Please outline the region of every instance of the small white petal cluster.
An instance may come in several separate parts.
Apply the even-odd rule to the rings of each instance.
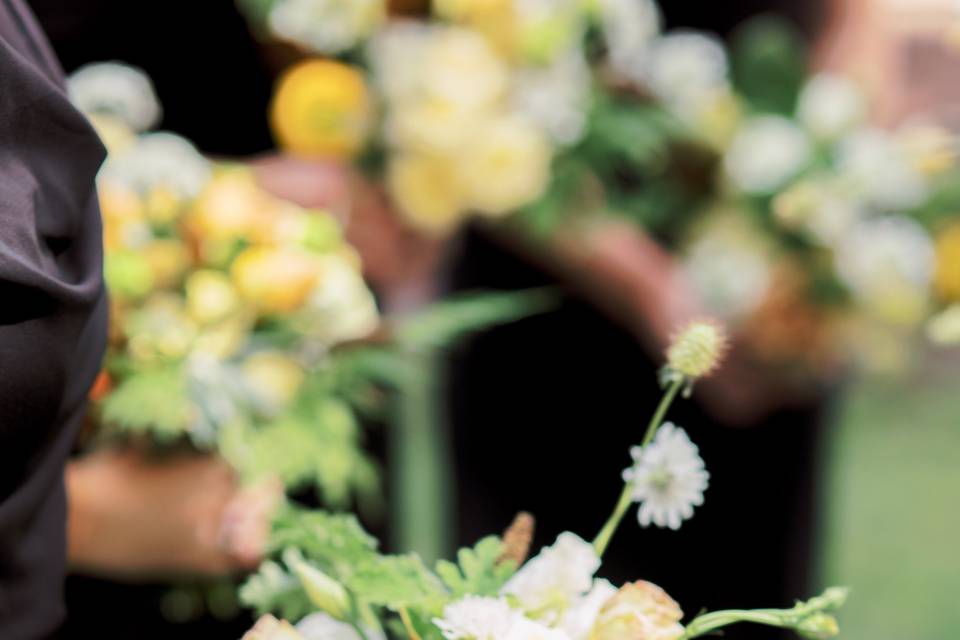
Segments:
[[[677,530],[683,521],[692,517],[694,507],[703,504],[703,494],[708,485],[709,475],[695,445],[690,440],[685,431],[668,421],[659,428],[652,442],[644,447],[635,447],[630,451],[635,463],[623,472],[623,479],[631,485],[633,499],[639,502],[638,519],[641,525],[645,527],[652,524]]]
[[[325,613],[319,612],[304,617],[296,626],[298,633],[306,640],[362,640],[360,634],[350,625],[336,619]],[[367,640],[387,640],[382,631],[373,629],[365,629],[364,634]]]
[[[608,601],[615,596],[618,590],[612,583],[604,579],[595,579],[590,591],[564,613],[557,626],[565,632],[571,640],[589,640],[592,631],[595,626],[600,611]]]
[[[117,118],[135,131],[140,132],[150,129],[158,123],[161,115],[161,108],[150,79],[143,71],[135,67],[115,62],[87,64],[76,71],[67,79],[67,88],[70,99],[79,110],[87,114],[96,115],[106,115]]]
[[[836,151],[836,161],[839,172],[863,198],[866,203],[882,211],[901,211],[917,205],[924,200],[928,191],[927,185],[921,174],[911,164],[906,150],[889,135],[878,129],[865,128],[855,131],[840,141]]]
[[[647,64],[645,68],[644,79],[651,90],[670,107],[682,114],[693,115],[689,112],[702,104],[704,98],[726,88],[728,83],[728,61],[723,44],[716,38],[708,34],[691,31],[674,31],[654,40],[649,47]]]
[[[745,122],[734,138],[724,158],[724,163],[727,174],[737,187],[749,193],[762,194],[772,193],[797,174],[811,160],[812,146],[805,132],[791,120],[780,116],[766,115],[755,117]]]
[[[569,640],[565,634],[524,617],[522,613],[511,608],[505,598],[468,596],[445,607],[442,618],[438,618],[433,621],[447,640]]]
[[[383,0],[351,0],[347,2],[340,0],[281,0],[273,6],[268,17],[269,26],[272,32],[279,37],[324,54],[337,54],[357,46],[381,23],[385,16],[385,5]]]
[[[821,73],[811,78],[804,87],[800,95],[797,110],[797,116],[804,126],[818,139],[831,140],[845,133],[864,120],[867,107],[865,97],[853,82],[842,76],[825,73]]]
[[[168,189],[183,198],[195,198],[209,181],[211,174],[211,165],[188,140],[171,133],[158,132],[140,136],[135,143],[110,156],[102,171],[105,180],[116,181],[136,191],[145,193],[155,188]]]
[[[662,21],[659,8],[653,0],[602,0],[599,4],[602,29],[612,67],[625,77],[639,82],[645,79],[649,47],[651,43],[660,33]]]
[[[909,291],[926,291],[932,279],[935,262],[935,253],[932,241],[923,227],[912,219],[902,216],[886,216],[866,219],[857,224],[843,240],[835,253],[836,269],[841,280],[860,298],[867,301],[878,301],[898,296]]]

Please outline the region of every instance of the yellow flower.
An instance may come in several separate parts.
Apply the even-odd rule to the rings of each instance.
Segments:
[[[265,196],[255,183],[252,173],[242,169],[230,169],[218,173],[210,182],[194,203],[190,223],[200,240],[216,240],[240,238],[249,236],[258,222],[262,212],[266,205]]]
[[[318,258],[302,250],[267,247],[250,247],[241,252],[231,267],[232,278],[242,297],[266,314],[280,314],[292,312],[302,306],[310,294],[319,276],[320,264]]]
[[[463,152],[462,176],[467,202],[472,208],[489,215],[507,214],[537,198],[544,191],[550,176],[551,148],[544,135],[537,127],[521,117],[506,116],[491,121],[476,131],[475,139]]]
[[[717,324],[708,320],[698,320],[692,322],[674,337],[667,351],[667,368],[691,380],[705,376],[712,372],[719,364],[727,348],[727,338],[722,328]]]
[[[305,375],[303,368],[291,357],[287,354],[279,351],[262,351],[252,355],[245,360],[242,366],[243,375],[249,386],[259,398],[265,402],[273,409],[279,409],[287,405],[294,397],[303,382]]]
[[[683,636],[684,630],[680,623],[683,613],[679,606],[663,589],[649,582],[639,581],[625,585],[601,608],[594,627],[589,636],[589,640],[677,640]]]
[[[190,257],[186,247],[179,240],[171,239],[157,239],[144,246],[141,251],[152,272],[155,286],[162,288],[170,288],[177,284],[189,266]]]
[[[271,125],[280,146],[296,154],[311,156],[327,156],[342,158],[354,156],[361,150],[370,129],[372,116],[368,92],[362,73],[352,66],[330,60],[314,59],[295,65],[281,77],[270,110]]]
[[[211,270],[198,270],[191,274],[185,284],[186,300],[188,312],[192,318],[203,324],[215,322],[223,318],[237,309],[239,302],[238,292],[228,277],[224,273]]]
[[[468,141],[471,134],[485,116],[483,110],[468,108],[445,99],[435,98],[420,99],[422,100],[401,102],[394,107],[388,125],[388,136],[391,143],[407,151],[430,153],[457,153]]]
[[[417,227],[427,231],[441,232],[448,230],[461,220],[465,213],[462,188],[458,171],[452,158],[419,154],[405,154],[392,159],[388,167],[387,180],[390,192],[405,216]]]
[[[173,223],[180,214],[183,206],[183,202],[175,190],[163,185],[156,185],[145,195],[145,210],[146,216],[152,223],[161,225]]]
[[[110,155],[115,154],[131,147],[136,141],[136,133],[119,118],[104,114],[87,114],[88,119]]]
[[[960,223],[952,225],[943,231],[937,238],[935,243],[936,255],[936,265],[934,279],[935,290],[944,300],[955,301],[960,300]]]

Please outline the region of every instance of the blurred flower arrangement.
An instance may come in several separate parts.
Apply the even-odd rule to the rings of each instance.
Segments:
[[[697,449],[683,429],[663,420],[673,400],[718,366],[727,338],[716,323],[696,321],[680,332],[671,345],[663,373],[664,395],[637,447],[631,451],[632,465],[623,472],[624,488],[611,516],[591,544],[572,532],[561,533],[554,544],[527,561],[534,523],[530,515],[521,513],[502,538],[492,536],[458,552],[456,563],[441,560],[431,572],[418,555],[383,555],[351,516],[290,509],[278,523],[273,540],[279,560],[266,562],[244,587],[240,597],[263,612],[272,611],[298,624],[295,628],[266,614],[247,636],[247,640],[376,640],[389,636],[428,640],[609,640],[624,638],[683,640],[705,636],[733,623],[750,622],[791,629],[803,638],[829,639],[839,632],[831,612],[843,604],[847,590],[832,587],[819,596],[788,609],[718,611],[699,614],[684,624],[681,607],[658,586],[641,580],[618,587],[595,575],[601,566],[604,552],[628,511],[636,504],[639,525],[678,529],[702,503],[709,476]]]
[[[111,297],[110,341],[104,368],[93,392],[104,436],[145,437],[155,443],[188,441],[197,448],[218,451],[246,478],[278,474],[288,488],[315,486],[328,504],[347,505],[356,492],[369,495],[377,491],[377,472],[361,446],[362,435],[350,394],[359,390],[344,381],[334,348],[369,335],[379,326],[376,304],[361,275],[358,255],[343,240],[337,221],[323,211],[308,211],[278,200],[260,190],[246,167],[208,161],[186,140],[168,132],[148,132],[161,112],[149,80],[137,70],[113,62],[86,66],[70,78],[69,91],[76,104],[89,115],[110,150],[98,182],[104,225],[105,277]]]
[[[245,0],[241,3],[268,33],[320,58],[296,64],[280,79],[270,115],[279,143],[292,153],[355,160],[381,177],[406,220],[425,232],[446,233],[471,216],[498,218],[510,215],[515,227],[535,234],[573,228],[608,214],[627,216],[674,249],[709,311],[750,337],[758,357],[775,364],[824,372],[859,354],[877,368],[896,368],[904,362],[904,345],[938,311],[960,300],[960,194],[953,136],[935,126],[913,122],[891,131],[870,126],[868,99],[849,78],[828,74],[807,75],[805,48],[791,28],[768,17],[744,26],[729,47],[709,34],[683,30],[662,33],[660,11],[653,0],[439,0],[413,18],[393,14],[386,0],[343,3],[329,0]],[[930,334],[939,342],[960,333],[942,320]]]

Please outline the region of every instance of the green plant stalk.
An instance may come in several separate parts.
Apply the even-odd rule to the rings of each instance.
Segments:
[[[594,540],[593,545],[598,556],[602,557],[632,501],[630,484],[626,483],[612,514]],[[663,420],[669,408],[686,381],[683,377],[678,377],[670,383],[663,396],[647,427],[645,434],[640,446],[645,447],[650,443]]]
[[[702,614],[687,624],[682,640],[690,640],[712,632],[723,627],[742,622],[754,623],[783,628],[798,629],[805,621],[809,622],[810,617],[839,608],[847,598],[846,588],[834,587],[827,590],[821,595],[804,602],[799,602],[793,607],[788,609],[724,610]]]
[[[405,351],[412,374],[405,377],[399,390],[396,417],[390,433],[390,450],[393,486],[396,492],[395,507],[392,512],[393,546],[397,551],[418,553],[429,566],[439,558],[449,557],[451,552],[452,510],[450,489],[452,485],[450,445],[445,431],[442,398],[442,357],[436,349],[424,348]]]

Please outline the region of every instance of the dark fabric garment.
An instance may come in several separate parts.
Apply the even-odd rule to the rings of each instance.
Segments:
[[[611,512],[622,487],[620,472],[630,464],[629,447],[637,444],[661,396],[656,374],[661,363],[644,350],[630,333],[611,322],[585,301],[567,296],[557,310],[490,330],[455,351],[449,363],[449,413],[457,465],[458,544],[471,544],[484,535],[502,530],[519,510],[528,510],[538,519],[534,549],[553,542],[561,531],[570,530],[589,540],[595,536]],[[787,607],[809,594],[816,529],[815,481],[820,438],[829,396],[800,409],[781,411],[749,429],[720,423],[697,405],[696,397],[676,402],[667,417],[687,430],[700,451],[711,477],[704,504],[679,531],[640,528],[633,507],[609,547],[601,574],[617,583],[645,578],[665,588],[691,616],[705,609]],[[449,286],[454,290],[515,289],[558,283],[550,276],[474,230],[468,234]],[[742,624],[724,633],[731,640],[765,640],[794,637],[790,633]]]
[[[70,105],[62,89],[62,75],[52,54],[21,0],[0,0],[0,637],[9,640],[53,637],[64,616],[62,593],[65,570],[65,518],[64,466],[84,411],[87,392],[99,368],[106,332],[106,305],[102,277],[101,229],[93,179],[106,153],[87,121]]]

